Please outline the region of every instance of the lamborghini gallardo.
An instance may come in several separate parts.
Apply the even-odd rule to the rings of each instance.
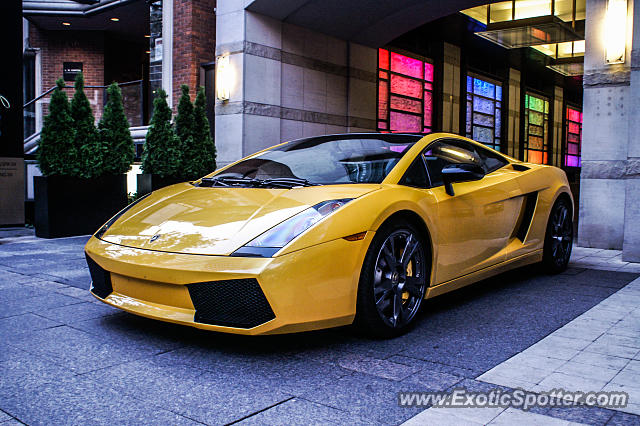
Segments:
[[[566,269],[573,241],[573,201],[565,173],[556,167],[521,162],[466,138],[451,134],[371,134],[343,134],[305,138],[280,144],[237,161],[198,180],[165,187],[137,200],[115,215],[91,237],[84,249],[92,279],[91,292],[99,300],[133,314],[215,331],[253,335],[297,332],[353,324],[365,333],[380,337],[392,337],[410,329],[424,300],[523,265],[538,263],[553,274]]]

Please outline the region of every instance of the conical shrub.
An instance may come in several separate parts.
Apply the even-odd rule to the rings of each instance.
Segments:
[[[181,162],[180,140],[176,134],[171,123],[171,110],[167,103],[167,95],[165,91],[160,88],[154,101],[154,111],[146,137],[143,151],[142,162],[142,169],[144,173],[155,174],[161,177],[176,177],[182,175],[180,168]]]
[[[79,154],[73,172],[73,176],[84,178],[92,178],[102,176],[104,168],[104,157],[105,151],[98,136],[97,130],[95,126],[95,121],[88,98],[84,92],[84,79],[82,73],[78,73],[75,82],[75,92],[71,102],[71,114],[75,128],[74,139],[74,146]]]
[[[135,150],[133,140],[129,128],[129,123],[125,114],[122,98],[122,93],[118,84],[114,82],[107,89],[107,102],[104,109],[103,115],[98,126],[100,139],[104,150],[104,173],[108,175],[116,175],[126,173],[130,168],[135,158]]]
[[[45,118],[41,134],[37,156],[38,164],[43,175],[48,176],[58,175],[67,176],[76,176],[77,169],[78,150],[74,144],[75,132],[71,111],[67,96],[63,89],[65,85],[61,78],[56,82],[57,86],[52,95],[49,106],[49,113]]]
[[[183,155],[183,166],[188,179],[196,179],[213,171],[216,169],[216,150],[213,139],[211,138],[209,122],[206,113],[206,97],[203,86],[199,88],[196,98],[194,109],[194,130],[192,138],[192,143],[186,146]]]

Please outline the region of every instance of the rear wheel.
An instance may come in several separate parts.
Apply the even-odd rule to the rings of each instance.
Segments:
[[[543,253],[543,265],[548,272],[553,273],[558,273],[564,271],[567,267],[571,254],[573,239],[573,223],[570,204],[565,198],[561,198],[556,201],[551,211],[546,231]]]
[[[393,222],[382,227],[377,233],[368,250],[360,277],[355,324],[366,333],[375,337],[388,338],[402,334],[410,327],[420,307],[425,295],[430,267],[430,259],[424,240],[417,229],[410,224]]]

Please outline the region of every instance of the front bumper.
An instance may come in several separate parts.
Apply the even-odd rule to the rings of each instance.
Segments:
[[[94,288],[92,292],[99,300],[128,312],[151,318],[210,330],[247,335],[289,333],[352,324],[355,313],[358,280],[366,251],[374,232],[368,232],[364,240],[352,241],[338,239],[273,258],[234,257],[170,253],[127,247],[105,242],[94,237],[90,239],[85,248],[89,263],[94,262],[103,272],[111,287]],[[219,297],[225,302],[221,305],[212,300],[207,309],[222,309],[225,320],[215,323],[203,317],[204,310],[199,289],[207,289],[205,297]],[[267,304],[267,309],[260,300],[261,294]],[[239,323],[233,315],[243,317]]]

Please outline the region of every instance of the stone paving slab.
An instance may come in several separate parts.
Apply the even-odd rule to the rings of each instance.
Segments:
[[[104,305],[88,295],[89,280],[82,250],[87,236],[43,241],[27,234],[9,237],[0,229],[0,410],[0,422],[23,422],[29,424],[199,423],[216,424],[231,422],[267,424],[401,423],[424,410],[399,407],[396,394],[401,391],[451,390],[455,387],[479,390],[493,385],[473,379],[516,355],[560,328],[554,343],[567,355],[577,349],[582,355],[574,359],[586,365],[603,362],[606,368],[620,369],[620,359],[627,360],[620,373],[606,385],[631,390],[639,364],[616,354],[601,353],[600,346],[612,345],[630,349],[637,318],[630,314],[616,322],[609,312],[613,306],[605,304],[606,312],[586,315],[569,328],[563,327],[631,282],[637,274],[573,267],[559,276],[542,275],[533,267],[514,271],[427,302],[413,331],[396,339],[383,341],[366,339],[345,328],[282,336],[248,337],[212,333],[134,316]],[[576,410],[531,410],[542,421],[561,421],[595,424],[635,422],[639,417],[609,410],[580,408]],[[523,423],[520,412],[502,411],[490,420]],[[544,371],[561,367],[572,357],[542,366]],[[529,372],[541,365],[540,358],[528,357]],[[633,301],[618,299],[632,313]],[[583,342],[566,341],[571,337],[591,342],[583,349]],[[606,332],[612,336],[597,342]]]

